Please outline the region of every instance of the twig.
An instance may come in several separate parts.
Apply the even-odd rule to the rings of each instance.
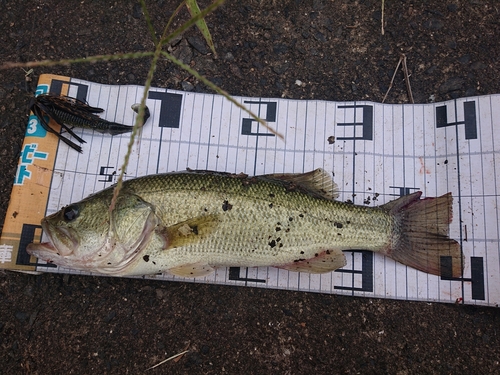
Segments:
[[[174,359],[173,360],[176,364],[182,357],[183,356],[178,356]],[[191,342],[189,341],[186,346],[184,350],[184,352],[187,352]]]
[[[383,35],[385,34],[384,27],[384,12],[385,4],[385,0],[382,0],[381,11],[381,34]]]
[[[396,74],[401,64],[403,64],[402,68],[408,93],[408,95],[412,104],[414,103],[414,99],[412,93],[407,66],[406,62],[406,58],[405,54],[401,54],[398,63],[394,72],[388,89],[382,101],[382,103],[384,103],[393,85]]]
[[[166,359],[151,367],[147,369],[145,371],[153,369],[167,362],[183,355],[188,352],[190,351],[188,350],[186,350],[182,352],[172,356]]]
[[[411,88],[411,87],[406,61],[406,57],[403,53],[402,58],[403,56],[403,66],[402,68],[404,73],[405,81],[407,88],[408,94],[411,102],[413,105],[414,101]]]
[[[392,88],[395,77],[396,74],[402,61],[401,56],[400,58],[397,65],[392,77],[389,87],[382,101],[382,103],[384,103],[387,97],[389,92],[391,89]]]

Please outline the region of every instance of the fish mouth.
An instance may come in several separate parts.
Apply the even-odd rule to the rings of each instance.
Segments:
[[[39,254],[37,253],[44,252],[57,253],[57,251],[54,247],[51,242],[47,242],[43,243],[32,243],[28,244],[26,250],[29,255],[35,256]]]
[[[47,234],[50,241],[36,244],[32,243],[27,246],[26,251],[31,255],[38,257],[47,261],[55,256],[60,256],[65,257],[71,255],[78,247],[79,243],[76,234],[72,229],[53,226],[44,218],[41,223],[43,232]]]

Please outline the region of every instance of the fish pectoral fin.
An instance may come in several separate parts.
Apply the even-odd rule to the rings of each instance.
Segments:
[[[344,253],[340,250],[331,250],[327,249],[319,252],[313,258],[305,259],[299,258],[292,263],[275,267],[279,268],[297,272],[318,273],[327,273],[343,267],[346,265],[346,259]]]
[[[219,223],[218,215],[204,215],[206,216],[201,216],[178,223],[168,227],[162,230],[166,245],[165,249],[167,250],[172,248],[176,248],[194,244],[205,238],[213,232]]]
[[[162,229],[160,234],[162,235],[165,246],[164,251],[175,248],[186,247],[197,243],[213,233],[219,222],[218,215],[206,215],[193,218]],[[165,270],[173,275],[181,277],[203,277],[212,273],[216,270],[205,262],[199,261],[200,262],[188,263]],[[188,247],[185,251],[189,251]]]
[[[176,276],[183,277],[203,277],[208,275],[214,272],[216,270],[208,264],[201,262],[197,263],[187,264],[167,269],[167,272]]]
[[[261,177],[289,184],[291,188],[297,188],[302,189],[315,196],[331,200],[335,200],[339,195],[337,184],[334,182],[331,175],[323,169],[319,168],[309,172],[297,174],[269,174],[261,176]]]

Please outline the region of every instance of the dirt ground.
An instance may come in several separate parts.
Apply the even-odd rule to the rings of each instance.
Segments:
[[[6,272],[0,273],[0,374],[136,374],[187,348],[188,354],[146,372],[152,374],[307,374],[311,373],[474,374],[500,373],[500,309],[494,308],[383,300],[244,288],[138,280],[54,275],[33,276]],[[495,0],[410,0],[386,1],[384,36],[381,32],[381,0],[230,0],[207,19],[219,57],[210,55],[197,29],[189,30],[169,48],[177,56],[233,95],[335,100],[383,100],[401,53],[406,54],[414,100],[419,103],[475,95],[500,93],[500,4]],[[92,0],[0,0],[0,62],[84,57],[93,55],[154,50],[141,9],[135,1],[108,2]],[[27,121],[27,105],[41,73],[55,73],[107,84],[144,84],[150,59],[139,59],[35,69],[27,83],[23,69],[0,70],[0,221],[2,226]],[[195,91],[210,91],[187,73],[165,61],[160,61],[152,86]],[[160,33],[179,0],[146,1],[156,32]],[[398,73],[386,102],[409,103],[402,72]],[[175,20],[176,26],[188,16],[184,9]]]

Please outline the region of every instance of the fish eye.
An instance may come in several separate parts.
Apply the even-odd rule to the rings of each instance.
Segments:
[[[76,205],[70,205],[65,208],[63,212],[63,216],[65,220],[65,221],[69,222],[74,220],[78,217],[79,213],[79,207]]]

